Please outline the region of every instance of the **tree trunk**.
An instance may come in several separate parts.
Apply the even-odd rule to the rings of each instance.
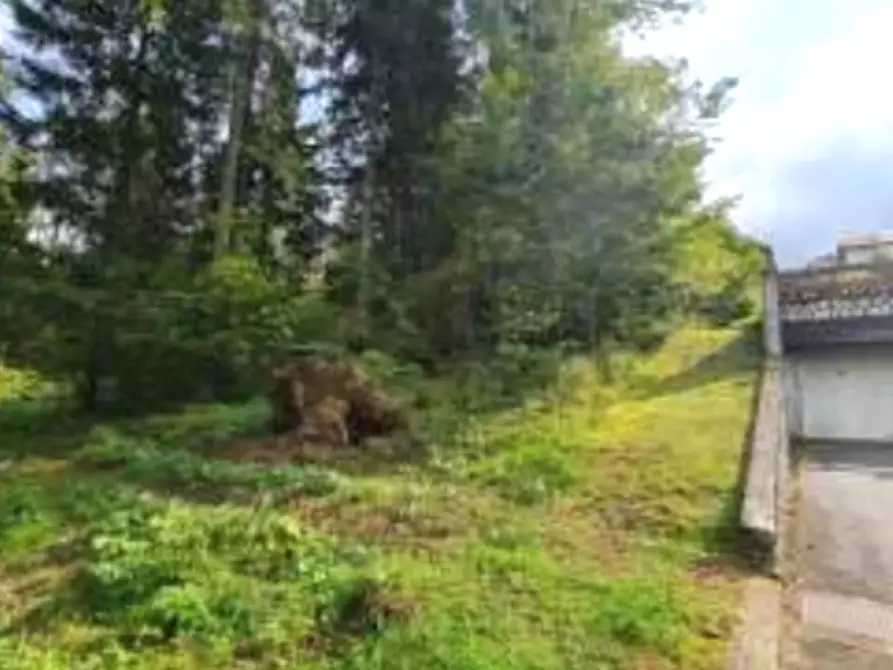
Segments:
[[[360,283],[358,293],[358,309],[360,321],[359,327],[360,339],[364,345],[368,341],[370,333],[371,272],[370,266],[372,254],[372,210],[373,204],[375,169],[373,164],[367,166],[363,182],[360,240]]]
[[[244,44],[244,52],[238,47],[232,63],[230,77],[230,94],[228,124],[229,135],[222,173],[219,208],[214,237],[214,258],[220,258],[233,250],[233,228],[240,160],[245,123],[250,113],[255,76],[259,64],[262,41],[263,0],[256,0],[252,2],[248,36]],[[236,36],[235,41],[238,46],[241,40]]]
[[[93,309],[97,311],[93,314],[87,334],[86,348],[83,368],[78,381],[76,391],[79,408],[83,413],[94,414],[99,408],[99,386],[103,371],[102,359],[104,350],[108,343],[103,323],[103,316],[98,308],[94,304]]]

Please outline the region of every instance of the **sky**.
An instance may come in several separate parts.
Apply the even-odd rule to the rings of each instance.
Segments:
[[[893,230],[893,91],[888,74],[893,58],[893,4],[888,0],[704,0],[705,8],[678,26],[669,27],[647,37],[643,45],[635,47],[655,54],[687,57],[693,74],[709,82],[726,75],[741,78],[731,106],[715,133],[722,139],[706,169],[712,195],[738,195],[742,198],[735,219],[744,230],[771,244],[781,265],[795,265],[832,250],[838,234]]]
[[[704,7],[681,24],[661,29],[630,48],[662,56],[687,58],[693,74],[709,83],[727,75],[740,78],[731,107],[715,131],[720,141],[705,170],[711,196],[741,196],[735,219],[743,230],[772,245],[780,265],[795,265],[832,250],[838,234],[893,230],[893,90],[887,69],[893,61],[893,3],[888,0],[702,0]],[[0,5],[0,39],[8,32],[8,18]]]

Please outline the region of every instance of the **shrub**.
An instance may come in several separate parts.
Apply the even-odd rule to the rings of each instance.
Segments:
[[[123,259],[114,266],[93,267],[88,259],[73,274],[79,275],[40,283],[28,299],[41,308],[41,337],[31,338],[38,343],[17,355],[42,370],[76,380],[81,401],[87,409],[111,409],[143,412],[164,407],[177,407],[189,401],[229,400],[253,395],[261,388],[272,365],[297,347],[334,339],[336,312],[319,294],[299,294],[292,283],[269,278],[256,261],[241,257],[224,258],[193,274],[180,267],[149,268],[132,259]]]

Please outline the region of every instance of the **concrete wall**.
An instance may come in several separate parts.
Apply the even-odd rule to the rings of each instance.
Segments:
[[[773,259],[769,256],[769,267],[764,280],[764,322],[763,338],[765,361],[760,381],[751,431],[741,512],[741,526],[766,547],[770,565],[774,571],[777,567],[783,521],[789,496],[790,468],[789,429],[787,425],[787,409],[785,404],[786,384],[778,294],[778,279]]]
[[[791,437],[802,437],[804,433],[803,428],[803,410],[801,401],[802,395],[800,388],[800,378],[795,361],[790,356],[781,364],[781,370],[783,385],[783,400],[786,422]]]
[[[782,371],[778,361],[768,357],[764,368],[759,389],[752,431],[741,515],[741,525],[766,547],[773,564],[777,564],[777,555],[789,490],[790,450],[783,399],[784,385]]]
[[[788,354],[783,375],[786,416],[791,434],[805,439],[893,441],[893,345],[879,346],[837,347],[816,351]]]
[[[779,301],[777,272],[772,262],[764,278],[764,318],[763,327],[764,349],[767,356],[771,358],[776,358],[782,356],[782,336]]]

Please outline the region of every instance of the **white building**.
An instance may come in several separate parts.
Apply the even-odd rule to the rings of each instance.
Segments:
[[[838,237],[836,260],[838,265],[852,265],[869,264],[881,262],[893,262],[893,233],[881,233],[873,235],[844,236]]]

